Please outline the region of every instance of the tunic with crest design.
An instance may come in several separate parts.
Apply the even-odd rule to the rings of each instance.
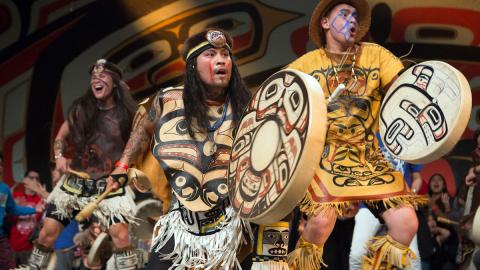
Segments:
[[[154,144],[152,153],[159,162],[177,199],[188,209],[194,211],[206,211],[220,204],[228,195],[228,190],[226,179],[231,147],[233,140],[234,121],[231,106],[228,104],[225,119],[215,131],[210,132],[198,130],[193,124],[194,137],[190,136],[187,127],[182,93],[183,87],[161,89],[156,97],[162,109],[161,115],[155,126],[154,137]],[[221,118],[225,106],[209,106],[208,116],[211,124]]]
[[[355,64],[352,68],[353,55],[338,55],[319,49],[306,54],[290,64],[289,68],[296,69],[311,75],[316,78],[321,85],[327,99],[340,83],[357,76],[357,83],[350,89],[345,91],[336,99],[327,105],[328,130],[324,149],[320,163],[307,194],[309,204],[315,208],[322,203],[327,203],[331,205],[345,205],[353,201],[362,201],[389,200],[393,197],[399,198],[411,196],[401,173],[395,170],[385,159],[379,150],[378,143],[375,134],[378,129],[378,118],[384,89],[395,77],[403,67],[399,59],[383,47],[370,43],[360,43],[355,56]],[[333,61],[341,58],[346,59],[342,65]]]

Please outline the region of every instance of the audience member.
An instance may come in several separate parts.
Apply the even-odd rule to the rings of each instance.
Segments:
[[[31,207],[26,207],[18,205],[15,202],[8,186],[3,181],[3,156],[0,152],[0,269],[10,269],[15,267],[15,257],[8,240],[4,235],[3,230],[3,224],[5,216],[5,213],[12,215],[28,215],[36,213],[36,209]]]
[[[25,172],[23,180],[24,188],[13,193],[13,197],[17,205],[28,206],[39,209],[36,214],[24,215],[14,217],[14,221],[10,231],[10,245],[15,254],[16,265],[25,264],[28,260],[29,256],[33,248],[33,246],[30,240],[35,229],[38,225],[41,219],[44,206],[44,203],[41,196],[30,188],[33,187],[41,186],[39,172],[30,169]]]
[[[458,243],[458,239],[457,235],[455,231],[452,227],[448,226],[448,227],[441,226],[437,223],[435,214],[430,213],[428,217],[428,223],[431,234],[431,237],[434,242],[434,253],[430,260],[430,269],[435,270],[454,270],[458,269],[458,265],[456,263],[456,259]]]
[[[447,186],[446,181],[443,175],[438,173],[432,175],[429,180],[429,188],[428,193],[430,200],[429,204],[435,216],[447,218],[451,220],[458,221],[461,219],[461,213],[458,208],[458,202],[455,198],[450,196],[447,190]]]

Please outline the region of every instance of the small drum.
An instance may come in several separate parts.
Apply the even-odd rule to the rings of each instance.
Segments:
[[[101,232],[97,237],[93,243],[91,247],[87,256],[87,261],[88,265],[93,266],[97,265],[102,264],[102,259],[106,260],[104,259],[110,257],[112,250],[112,243],[109,239],[109,235],[105,232]]]
[[[277,222],[291,212],[304,195],[318,166],[323,149],[327,126],[325,97],[319,83],[312,77],[299,71],[287,69],[278,72],[269,77],[261,86],[249,103],[240,122],[234,139],[228,172],[228,179],[229,195],[234,209],[239,213],[241,217],[255,223],[266,224]]]
[[[134,169],[130,168],[128,174],[132,185],[140,192],[151,192],[163,202],[163,212],[167,213],[171,201],[172,191],[164,172],[159,163],[152,154],[151,151],[147,151],[141,155],[133,162]],[[135,130],[142,123],[143,119],[147,117],[147,112],[150,108],[154,99],[155,98],[148,98],[140,102],[133,120],[132,130]]]
[[[163,205],[161,201],[154,199],[147,199],[140,202],[136,205],[136,212],[137,224],[131,224],[130,229],[133,236],[142,241],[147,242],[151,240],[154,226],[157,220],[163,213]]]
[[[380,130],[381,138],[388,151],[398,158],[410,163],[426,163],[436,160],[451,151],[462,135],[470,118],[472,100],[470,87],[467,80],[458,70],[446,63],[438,61],[428,61],[415,65],[407,70],[397,78],[388,91],[382,105],[380,112]]]

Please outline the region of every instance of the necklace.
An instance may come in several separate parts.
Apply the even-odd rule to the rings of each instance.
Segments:
[[[358,80],[354,70],[356,59],[357,47],[353,53],[352,58],[352,62],[350,72],[351,72],[351,78],[349,78],[346,78],[341,84],[339,77],[337,69],[333,62],[332,58],[327,54],[327,55],[330,60],[334,73],[335,81],[337,82],[337,86],[328,99],[328,102],[330,102],[337,98],[348,86],[347,92],[354,88]],[[338,66],[340,70],[343,70],[343,67],[350,53],[351,47],[349,47],[346,53],[342,55],[341,61],[340,61]],[[352,77],[354,81],[350,81],[350,79],[351,79]]]
[[[212,125],[207,127],[207,134],[208,140],[205,144],[205,153],[208,153],[209,156],[213,155],[216,151],[217,150],[217,146],[215,142],[215,133],[225,120],[229,102],[229,98],[228,96],[222,108],[222,114],[220,118],[221,119],[216,120]]]

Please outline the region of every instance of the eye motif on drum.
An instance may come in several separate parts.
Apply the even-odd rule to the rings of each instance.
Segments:
[[[388,92],[382,105],[380,116],[381,121],[380,126],[381,137],[388,150],[395,156],[403,160],[415,163],[427,162],[438,158],[450,150],[446,149],[452,147],[457,142],[466,126],[466,122],[469,118],[471,107],[471,98],[470,89],[464,76],[454,68],[445,63],[437,61],[428,61],[416,65],[407,70],[397,79]]]
[[[273,75],[265,81],[250,102],[239,125],[232,149],[229,167],[228,184],[230,197],[234,207],[242,217],[254,219],[262,215],[280,201],[286,190],[291,189],[290,185],[293,177],[297,172],[299,161],[304,154],[308,136],[311,108],[304,78],[291,71],[282,71]],[[311,76],[301,73],[313,81],[307,81],[319,88],[314,93],[322,93],[317,81]],[[319,108],[323,106],[324,114],[327,110],[322,97],[318,97]],[[323,143],[317,147],[317,151],[323,149]],[[299,190],[300,197],[304,194],[305,190]],[[314,150],[316,144],[310,145]],[[317,132],[320,137],[322,132]],[[317,162],[320,158],[320,151],[318,157]],[[284,215],[289,212],[279,214]]]

